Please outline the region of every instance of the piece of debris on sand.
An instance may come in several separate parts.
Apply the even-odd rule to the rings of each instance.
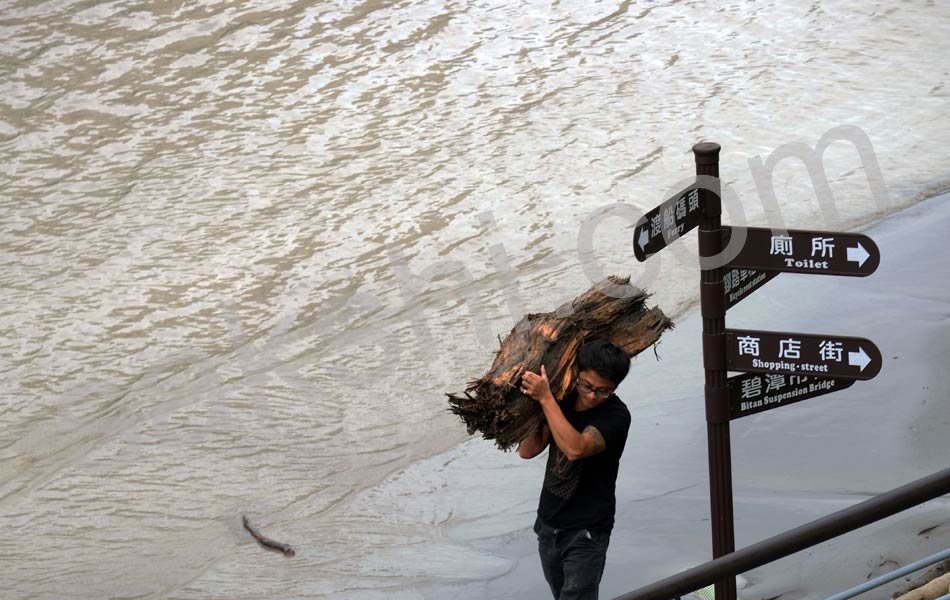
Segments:
[[[242,515],[243,526],[260,545],[268,549],[278,551],[289,557],[295,556],[295,551],[288,545],[271,539],[259,533],[250,523],[246,515]]]

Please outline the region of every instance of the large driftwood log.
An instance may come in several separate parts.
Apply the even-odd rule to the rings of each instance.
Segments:
[[[520,380],[523,373],[529,370],[538,374],[543,363],[554,397],[559,401],[573,388],[575,373],[574,366],[577,350],[585,341],[604,337],[632,357],[658,342],[662,333],[674,325],[658,308],[646,308],[648,294],[629,284],[629,278],[610,276],[571,302],[566,303],[553,312],[528,314],[520,320],[502,343],[488,372],[483,376],[470,382],[463,395],[447,394],[451,411],[460,417],[466,425],[470,435],[479,432],[487,439],[494,440],[499,449],[508,450],[540,425],[544,418],[539,404],[520,392]]]

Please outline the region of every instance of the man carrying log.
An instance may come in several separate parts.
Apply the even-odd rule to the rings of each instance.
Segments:
[[[556,600],[597,599],[616,508],[615,487],[619,463],[625,444],[631,420],[627,407],[613,392],[629,372],[630,360],[624,351],[602,338],[585,343],[578,349],[575,385],[559,405],[552,393],[544,366],[539,374],[527,371],[521,378],[522,392],[540,404],[546,421],[519,442],[518,451],[522,459],[533,458],[551,445],[534,528],[538,538],[540,558],[544,575]]]

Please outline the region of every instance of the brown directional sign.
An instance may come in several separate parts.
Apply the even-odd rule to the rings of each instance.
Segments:
[[[813,274],[853,276],[867,276],[874,272],[880,264],[880,252],[873,240],[865,235],[850,233],[799,230],[775,231],[768,228],[749,227],[744,229],[747,237],[737,256],[730,261],[727,267]],[[727,244],[733,230],[737,231],[741,228],[723,226],[723,243]]]
[[[832,377],[864,380],[876,377],[882,366],[881,353],[871,341],[863,338],[801,333],[725,329],[727,371],[759,372]]]
[[[851,379],[831,378],[783,374],[779,373],[747,373],[728,378],[730,419],[734,420],[749,415],[848,388],[855,382]]]
[[[642,216],[635,228],[633,240],[634,252],[638,261],[642,262],[700,224],[702,213],[700,201],[700,191],[694,183]]]
[[[752,269],[728,269],[724,271],[723,278],[726,309],[729,309],[780,274],[776,271],[759,271]]]

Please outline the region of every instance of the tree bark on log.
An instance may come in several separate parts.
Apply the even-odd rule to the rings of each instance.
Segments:
[[[576,372],[574,368],[577,349],[587,341],[604,337],[632,357],[658,342],[662,333],[674,325],[659,308],[646,308],[647,293],[629,284],[629,278],[609,276],[572,301],[564,304],[553,312],[528,314],[519,321],[502,343],[487,374],[470,382],[462,395],[447,393],[450,410],[464,422],[470,435],[479,432],[503,450],[508,450],[537,428],[545,420],[540,405],[520,391],[521,375],[527,371],[538,373],[544,364],[554,397],[560,402],[573,388]]]

